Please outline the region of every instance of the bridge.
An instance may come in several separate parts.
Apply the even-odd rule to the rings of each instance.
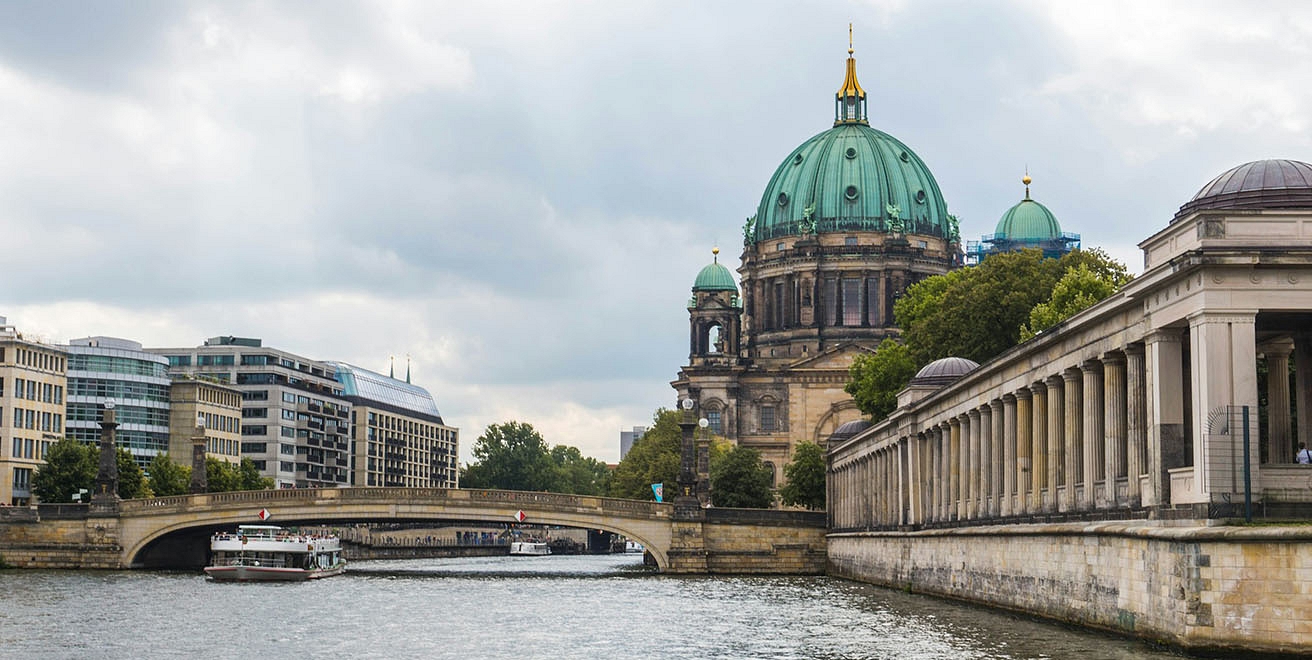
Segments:
[[[602,530],[619,534],[645,545],[661,571],[680,573],[822,573],[824,569],[825,530],[823,514],[790,511],[702,509],[678,511],[669,503],[538,492],[466,489],[365,488],[260,490],[117,501],[106,505],[44,505],[28,509],[0,510],[0,561],[17,567],[126,568],[203,563],[211,532],[257,522],[260,510],[269,510],[271,521],[284,525],[335,525],[372,522],[510,522],[522,511],[527,523]]]

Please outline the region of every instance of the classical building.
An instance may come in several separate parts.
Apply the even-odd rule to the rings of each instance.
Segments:
[[[233,464],[240,463],[242,392],[235,387],[201,377],[192,375],[176,377],[170,386],[170,427],[169,453],[173,462],[183,465],[191,465],[193,439],[201,432],[206,440],[206,455]]]
[[[350,482],[356,486],[421,487],[457,488],[458,484],[457,462],[459,438],[459,430],[445,424],[431,394],[423,388],[404,381],[345,363],[329,362],[335,369],[335,378],[341,384],[342,396],[352,404],[352,453],[355,460]]]
[[[1008,519],[1157,518],[1310,517],[1312,467],[1294,463],[1296,443],[1312,443],[1312,313],[1312,165],[1285,159],[1246,163],[1218,176],[1182,207],[1169,224],[1141,242],[1145,272],[1105,300],[981,366],[951,357],[926,366],[899,396],[899,406],[885,421],[829,443],[831,529],[856,530],[990,523]],[[1292,400],[1289,374],[1292,354],[1295,375]]]
[[[30,487],[33,474],[41,465],[50,445],[62,438],[66,381],[65,375],[67,360],[64,348],[25,339],[4,317],[0,317],[0,504],[25,505],[33,502]]]
[[[223,336],[206,340],[202,346],[191,348],[151,348],[150,352],[164,356],[169,372],[175,376],[200,376],[233,386],[241,392],[241,455],[252,459],[263,476],[272,478],[278,488],[347,486],[349,482],[351,461],[349,424],[351,405],[343,396],[342,386],[335,378],[335,367],[284,351],[263,346],[261,339]]]
[[[1027,174],[1021,179],[1026,189],[1024,198],[1005,212],[997,224],[994,233],[982,236],[980,241],[970,241],[967,246],[967,264],[976,264],[990,254],[1028,249],[1039,249],[1045,257],[1058,258],[1080,247],[1080,234],[1063,232],[1055,215],[1046,206],[1030,198],[1031,177]]]
[[[156,455],[169,451],[170,383],[167,360],[158,355],[144,351],[141,344],[131,340],[98,336],[71,340],[68,346],[66,435],[87,444],[98,444],[101,433],[99,423],[104,404],[111,401],[115,404],[118,424],[117,445],[128,451],[139,465],[146,467]]]
[[[824,442],[840,425],[861,415],[844,388],[852,359],[896,333],[892,315],[893,301],[916,281],[945,272],[962,263],[958,229],[927,166],[911,149],[897,139],[868,125],[867,94],[858,81],[850,47],[845,76],[835,98],[834,126],[809,139],[787,155],[768,182],[755,214],[746,222],[740,268],[741,294],[730,270],[715,259],[697,275],[688,307],[690,316],[690,360],[672,384],[681,399],[693,399],[712,431],[737,443],[758,449],[779,478],[796,441]]]

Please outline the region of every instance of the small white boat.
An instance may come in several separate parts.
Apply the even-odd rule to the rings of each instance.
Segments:
[[[641,553],[645,552],[645,547],[641,544],[631,540],[626,540],[625,553]]]
[[[211,563],[203,570],[210,579],[218,581],[298,581],[338,575],[345,571],[346,563],[341,554],[340,540],[335,536],[292,533],[280,527],[261,525],[243,525],[235,532],[222,532],[214,534],[211,539]]]
[[[551,551],[547,543],[543,542],[516,541],[511,543],[509,554],[513,556],[535,556],[550,555]]]

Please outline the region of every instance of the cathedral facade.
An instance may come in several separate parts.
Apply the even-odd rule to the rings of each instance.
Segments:
[[[738,283],[716,256],[696,277],[688,307],[690,317],[689,360],[672,383],[680,400],[692,400],[709,432],[760,451],[779,485],[796,443],[809,440],[821,444],[842,424],[863,417],[844,388],[853,359],[896,333],[892,304],[912,284],[962,264],[959,230],[928,167],[911,149],[897,139],[868,125],[866,92],[858,82],[853,51],[849,47],[844,80],[834,99],[834,126],[807,140],[787,155],[767,184],[757,210],[745,223]]]

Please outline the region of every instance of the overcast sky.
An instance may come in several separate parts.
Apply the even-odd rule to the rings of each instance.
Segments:
[[[686,360],[688,288],[718,242],[725,262],[737,268],[743,219],[753,214],[771,173],[797,144],[832,125],[832,95],[841,82],[850,21],[872,125],[901,139],[927,162],[968,239],[990,232],[1000,215],[1023,196],[1019,178],[1028,165],[1036,197],[1070,230],[1141,270],[1136,245],[1214,176],[1240,162],[1275,157],[1312,161],[1312,4],[1214,2],[631,2],[195,3],[169,2],[0,3],[0,311],[25,333],[58,342],[86,335],[116,335],[154,346],[190,346],[220,334],[262,337],[266,344],[318,359],[337,359],[386,372],[389,356],[412,356],[414,381],[433,392],[446,421],[461,428],[463,459],[486,424],[514,419],[534,424],[552,444],[570,444],[606,461],[618,460],[618,432],[675,403],[669,383]]]

